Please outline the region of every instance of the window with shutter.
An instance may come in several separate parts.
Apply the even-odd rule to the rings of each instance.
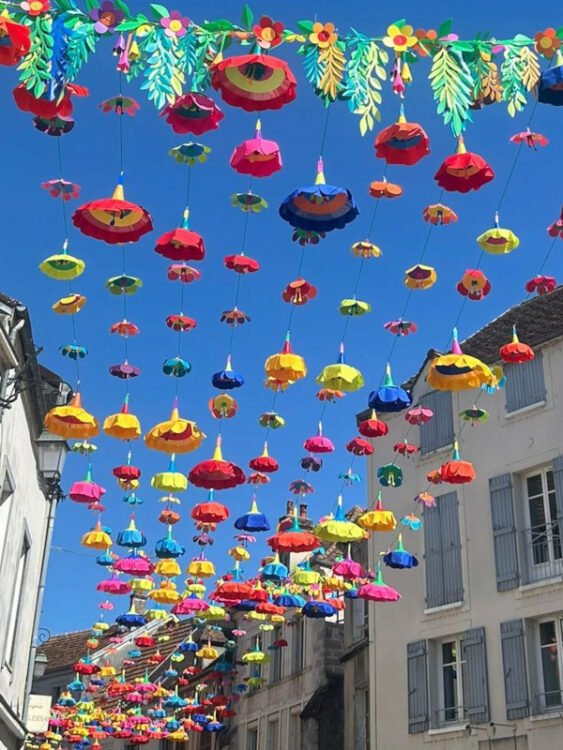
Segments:
[[[489,479],[489,485],[495,559],[497,590],[504,591],[518,587],[520,580],[518,558],[517,533],[514,514],[512,490],[512,479],[510,474],[505,474]]]
[[[425,509],[423,515],[424,542],[425,548],[426,608],[432,608],[463,601],[463,583],[459,521],[457,492],[453,491],[437,498],[437,507]]]
[[[488,679],[485,634],[485,628],[477,628],[465,632],[461,640],[461,655],[467,665],[464,674],[464,695],[467,717],[470,723],[478,724],[490,721]]]
[[[407,644],[407,666],[408,688],[408,730],[410,734],[427,731],[429,726],[428,684],[427,663],[427,640],[422,640]]]
[[[425,454],[452,445],[454,441],[454,428],[452,394],[448,391],[433,391],[423,395],[420,399],[420,405],[433,411],[433,418],[420,426],[420,453]]]
[[[515,364],[508,364],[504,366],[504,373],[506,377],[505,391],[506,395],[506,412],[510,413],[531,405],[542,403],[546,398],[542,356],[541,352],[537,352],[535,358],[527,362]]]
[[[506,707],[506,718],[511,721],[529,716],[530,711],[526,659],[524,624],[523,619],[518,619],[500,623]]]

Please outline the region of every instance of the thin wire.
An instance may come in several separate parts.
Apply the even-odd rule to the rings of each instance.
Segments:
[[[119,119],[119,147],[120,169],[120,173],[123,173],[124,167],[123,129],[124,110],[122,105],[121,109],[121,113],[118,115]],[[120,99],[123,96],[122,91],[122,73],[118,71],[119,91]]]
[[[63,191],[61,189],[61,194],[62,216],[63,220],[64,236],[66,240],[68,236],[68,228],[67,221],[66,208]],[[61,142],[61,138],[56,138],[57,146],[58,161],[59,175],[61,180],[63,180],[63,168],[62,157]]]
[[[322,158],[324,149],[326,142],[329,118],[331,107],[330,103],[326,108],[326,113],[325,120],[320,143],[319,154]]]

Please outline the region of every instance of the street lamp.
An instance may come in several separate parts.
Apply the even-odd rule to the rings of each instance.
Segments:
[[[58,500],[62,499],[62,491],[60,487],[60,481],[67,453],[69,449],[67,442],[62,438],[45,430],[36,438],[37,456],[37,463],[38,471],[46,487],[48,497]]]
[[[48,662],[48,656],[43,652],[36,654],[33,669],[33,678],[36,679],[43,677],[45,673]]]

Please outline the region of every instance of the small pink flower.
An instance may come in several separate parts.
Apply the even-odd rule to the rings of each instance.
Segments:
[[[170,12],[170,16],[161,18],[160,24],[165,30],[165,34],[169,37],[173,38],[176,37],[180,37],[186,34],[186,30],[190,23],[190,19],[182,16],[180,12],[176,10]]]

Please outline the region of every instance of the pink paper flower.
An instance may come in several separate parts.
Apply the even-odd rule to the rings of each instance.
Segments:
[[[162,27],[165,29],[165,34],[169,37],[180,37],[186,34],[186,30],[190,23],[190,19],[182,16],[180,12],[176,10],[170,12],[170,16],[161,18],[160,22]]]

